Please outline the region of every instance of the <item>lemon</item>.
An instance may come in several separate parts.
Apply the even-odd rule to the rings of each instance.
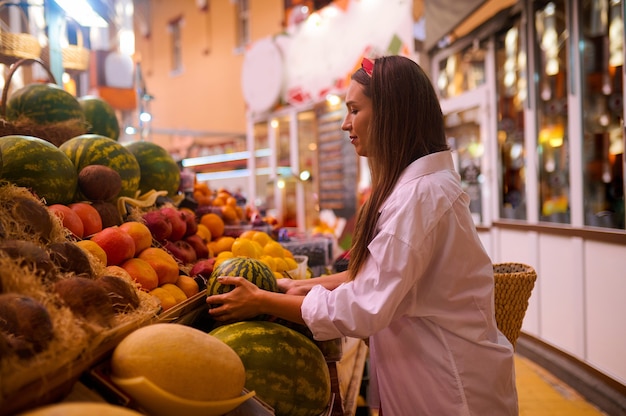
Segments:
[[[276,267],[275,271],[277,272],[281,272],[285,271],[292,270],[288,265],[284,258],[280,257],[274,257],[274,262],[275,260]]]
[[[252,258],[258,258],[257,251],[252,243],[252,241],[247,239],[242,238],[238,238],[233,242],[231,250],[234,256],[240,256]]]
[[[276,264],[273,257],[265,255],[264,255],[260,257],[260,261],[267,265],[272,271],[276,271]]]
[[[293,270],[298,268],[298,265],[296,261],[291,257],[285,257],[284,260],[287,264],[287,269],[285,270]]]
[[[262,231],[258,231],[253,235],[252,240],[257,242],[263,247],[269,242],[274,240],[266,233]]]
[[[263,246],[263,254],[271,256],[277,258],[283,258],[284,256],[284,252],[283,248],[281,244],[275,241],[266,242],[268,243]]]

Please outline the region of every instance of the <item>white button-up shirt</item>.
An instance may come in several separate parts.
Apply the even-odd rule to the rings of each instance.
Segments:
[[[462,189],[449,152],[445,151],[423,157],[406,168],[392,193],[381,208],[376,234],[368,247],[370,253],[368,259],[354,280],[345,283],[330,292],[318,284],[305,297],[302,307],[303,318],[317,340],[325,340],[343,337],[369,338],[370,355],[371,407],[382,407],[385,416],[506,416],[518,414],[512,346],[497,328],[494,315],[493,274],[492,264],[479,239],[468,207],[469,199]]]

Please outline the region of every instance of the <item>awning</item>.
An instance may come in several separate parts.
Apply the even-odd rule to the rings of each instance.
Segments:
[[[414,0],[415,4],[413,8],[417,9],[422,8],[424,14],[425,24],[425,34],[424,49],[429,50],[434,46],[445,36],[451,32],[462,22],[478,9],[487,0]]]

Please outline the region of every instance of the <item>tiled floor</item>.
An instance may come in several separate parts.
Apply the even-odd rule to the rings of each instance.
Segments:
[[[515,359],[520,416],[609,416],[588,402],[574,390],[542,368],[526,358],[517,355]],[[377,416],[377,411],[370,411],[370,416]]]
[[[516,371],[520,416],[606,416],[606,414],[589,403],[574,390],[542,368],[529,360],[517,355],[516,360]]]

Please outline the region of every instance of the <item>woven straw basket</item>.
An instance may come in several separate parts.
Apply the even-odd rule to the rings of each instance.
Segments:
[[[499,329],[508,339],[515,349],[517,339],[520,333],[522,324],[531,294],[537,277],[536,272],[531,266],[519,263],[499,263],[493,265],[495,288],[494,292],[496,321]]]
[[[88,69],[89,63],[90,51],[83,46],[83,36],[82,31],[78,25],[78,30],[76,31],[77,37],[77,45],[70,44],[61,49],[63,64],[65,69],[84,71]]]
[[[35,59],[40,57],[42,48],[37,38],[33,35],[29,33],[12,33],[7,30],[8,25],[5,21],[0,21],[0,63],[11,64],[21,59]],[[25,26],[28,26],[28,19],[23,9],[18,6]],[[0,8],[12,5],[17,6],[17,4],[8,3],[5,1],[0,3]]]

